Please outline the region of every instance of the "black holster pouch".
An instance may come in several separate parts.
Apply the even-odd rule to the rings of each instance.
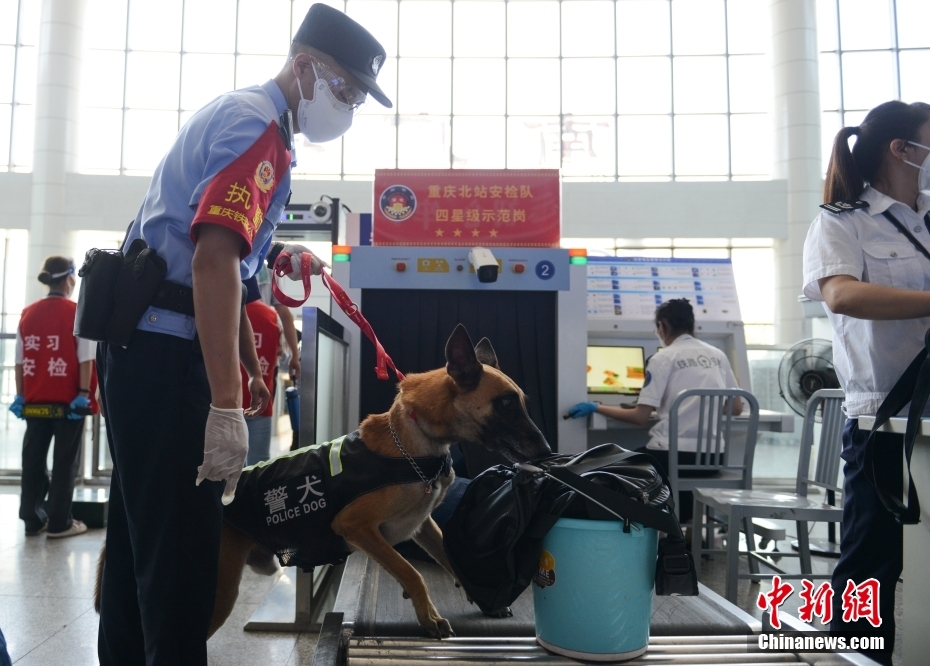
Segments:
[[[106,341],[106,328],[114,309],[114,290],[119,273],[122,266],[123,256],[122,252],[117,250],[103,250],[94,248],[87,251],[84,262],[78,273],[82,279],[79,294],[74,327],[74,335],[89,340]]]
[[[114,309],[106,327],[106,341],[124,347],[128,346],[141,317],[151,304],[167,273],[167,264],[141,238],[133,241],[122,257],[122,262],[113,290]]]
[[[668,536],[659,542],[658,553],[656,564],[655,587],[657,596],[698,596],[698,581],[692,554],[686,550],[684,538]]]

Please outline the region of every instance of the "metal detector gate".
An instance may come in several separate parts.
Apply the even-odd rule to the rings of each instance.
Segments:
[[[301,447],[330,440],[348,432],[348,380],[349,346],[343,326],[316,307],[305,307],[302,311],[301,378],[299,385],[300,413],[298,442]],[[326,565],[307,572],[295,567],[286,568],[272,589],[244,627],[245,631],[304,631],[318,629],[326,601],[332,602],[329,581],[341,575],[342,566]]]

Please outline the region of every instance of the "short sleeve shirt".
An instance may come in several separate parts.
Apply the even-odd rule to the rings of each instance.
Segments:
[[[670,345],[651,357],[646,368],[646,378],[638,403],[656,407],[659,422],[650,430],[650,438],[647,449],[669,450],[668,416],[672,404],[680,392],[689,389],[720,389],[739,388],[728,360],[724,352],[690,335],[685,334],[678,337]],[[699,424],[699,398],[692,398],[683,402],[679,409],[679,428],[678,451],[695,451]]]
[[[869,207],[834,214],[824,210],[812,223],[804,245],[803,270],[804,295],[813,300],[824,301],[817,280],[838,275],[849,275],[863,282],[910,290],[930,290],[930,263],[882,213],[888,211],[911,231],[924,246],[930,249],[930,234],[925,217],[930,209],[930,197],[923,193],[918,199],[918,212],[868,186],[860,197]],[[833,359],[839,381],[846,394],[845,409],[850,418],[874,414],[887,394],[923,345],[924,336],[930,325],[930,318],[882,321],[861,319],[833,313],[826,309],[834,332]]]
[[[272,80],[260,86],[253,86],[221,95],[194,114],[181,130],[156,170],[141,208],[127,236],[127,243],[141,237],[168,263],[167,280],[188,286],[192,285],[192,261],[199,224],[214,224],[228,228],[242,238],[241,279],[247,279],[257,271],[290,193],[291,153],[280,130],[279,119],[287,108],[286,99],[277,84]],[[176,313],[150,308],[141,319],[140,328],[192,338],[194,333],[193,319]]]

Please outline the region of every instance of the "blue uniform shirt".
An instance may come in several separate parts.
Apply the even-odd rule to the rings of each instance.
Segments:
[[[251,277],[259,268],[290,193],[291,154],[279,130],[279,118],[288,107],[283,93],[273,79],[260,86],[254,86],[221,95],[201,109],[186,123],[156,170],[141,208],[129,232],[127,242],[142,237],[168,264],[167,280],[192,287],[192,262],[198,225],[202,223],[219,224],[239,234],[243,240],[240,270],[242,280]],[[148,308],[138,328],[193,339],[195,330],[193,318],[157,308]]]

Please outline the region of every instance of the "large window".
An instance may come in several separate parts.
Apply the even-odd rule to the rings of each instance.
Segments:
[[[292,0],[88,0],[85,29],[79,159],[82,171],[93,173],[151,173],[183,123],[206,102],[227,90],[263,82],[276,74],[283,65],[291,34],[312,2]]]
[[[35,0],[0,0],[0,171],[31,171],[33,158],[34,113],[33,109],[36,87],[36,48],[38,35],[40,3]]]
[[[638,180],[768,178],[770,167],[768,4],[767,0],[349,0],[328,2],[364,24],[384,45],[388,56],[378,80],[396,106],[389,110],[370,100],[345,138],[324,144],[299,144],[297,177],[367,179],[377,167],[560,168],[566,180]],[[313,0],[89,0],[88,48],[85,60],[82,170],[97,172],[151,172],[179,127],[193,111],[220,92],[269,79],[283,66],[288,41]]]
[[[824,170],[828,162],[834,138],[841,127],[859,125],[870,108],[892,99],[900,99],[907,102],[930,101],[930,4],[927,0],[818,0],[818,34],[820,54],[820,90],[823,113],[822,130]]]
[[[775,254],[772,239],[756,238],[562,238],[562,246],[570,248],[586,248],[591,255],[602,256],[684,258],[731,258],[746,340],[749,345],[774,345],[775,295]]]

